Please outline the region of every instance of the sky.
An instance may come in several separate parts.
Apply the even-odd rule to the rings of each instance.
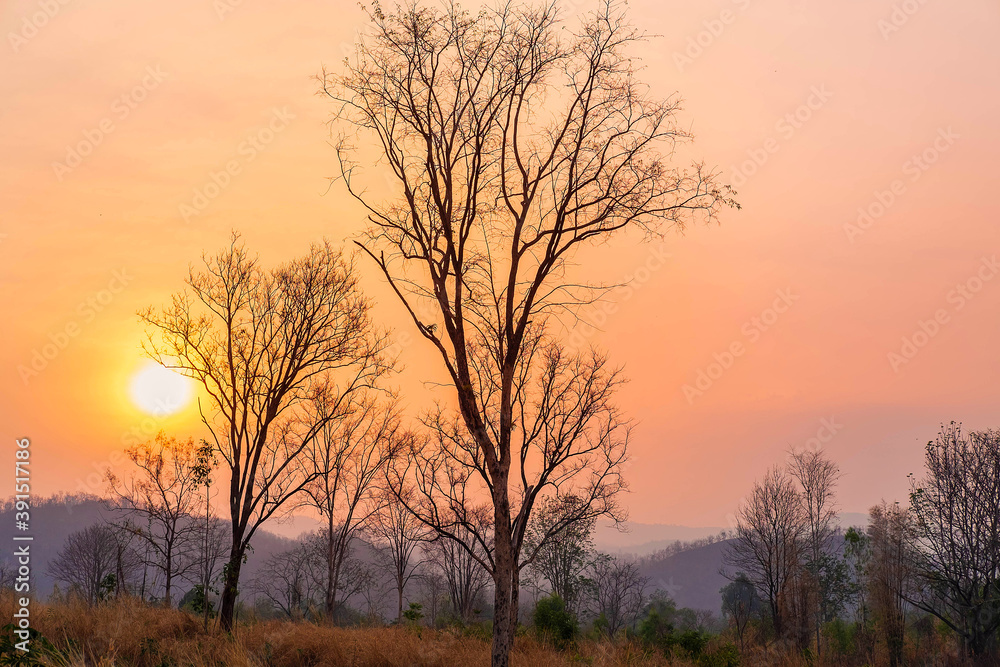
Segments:
[[[822,447],[843,471],[838,497],[843,511],[862,512],[882,499],[906,500],[908,473],[920,473],[923,446],[947,420],[979,428],[1000,427],[1000,279],[996,157],[1000,149],[1000,5],[986,0],[846,0],[832,4],[793,0],[631,1],[630,16],[651,36],[636,50],[653,93],[685,99],[679,119],[697,138],[687,152],[717,169],[736,189],[743,210],[723,211],[719,221],[645,244],[625,235],[576,257],[581,270],[610,282],[631,279],[631,287],[588,314],[599,327],[578,329],[577,340],[605,348],[630,377],[619,402],[636,421],[626,503],[635,522],[724,527],[752,483],[795,448]],[[102,491],[101,471],[123,465],[122,445],[165,431],[199,436],[194,403],[171,416],[153,418],[137,403],[130,388],[145,368],[137,310],[166,302],[204,251],[216,252],[236,229],[267,266],[292,258],[323,237],[342,244],[360,232],[364,214],[329,180],[336,170],[328,123],[331,111],[314,78],[324,66],[337,69],[365,22],[361,8],[347,0],[270,3],[259,0],[179,0],[169,3],[8,0],[0,14],[0,298],[4,316],[0,364],[0,431],[10,453],[17,437],[31,438],[33,493]],[[408,406],[420,405],[435,392],[421,380],[438,372],[378,276],[366,266],[363,281],[380,321],[396,329],[406,368],[398,382]],[[592,7],[583,0],[562,6],[569,16]]]

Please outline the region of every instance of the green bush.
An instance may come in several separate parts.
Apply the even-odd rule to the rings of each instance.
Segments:
[[[685,653],[688,656],[696,659],[700,657],[710,638],[709,634],[696,630],[690,630],[682,633],[677,636],[675,642]]]
[[[578,631],[577,622],[573,614],[566,609],[564,601],[557,594],[539,600],[533,614],[533,624],[539,633],[553,642],[557,648],[562,649],[575,639]]]
[[[673,621],[678,614],[671,601],[669,604],[652,604],[648,606],[646,615],[639,624],[635,633],[645,646],[657,648],[667,655],[676,655],[698,660],[701,656],[712,635],[697,629],[690,629],[680,632],[676,631]]]
[[[698,661],[699,667],[739,667],[741,659],[738,647],[734,644],[728,642],[703,653]]]
[[[403,612],[403,617],[411,624],[415,625],[423,618],[422,607],[421,603],[411,602],[409,605],[408,609]]]
[[[828,646],[837,654],[843,656],[851,654],[854,651],[857,632],[857,624],[844,621],[843,619],[838,618],[825,624],[823,630],[826,637]]]
[[[23,652],[18,649],[18,644],[23,640],[14,633],[20,629],[16,624],[12,623],[0,628],[0,666],[7,667],[41,667],[47,665],[61,665],[69,662],[65,654],[60,651],[48,640],[32,627],[28,629],[28,652]]]

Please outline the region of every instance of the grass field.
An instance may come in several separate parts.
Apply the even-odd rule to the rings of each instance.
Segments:
[[[30,659],[12,649],[10,628],[4,630],[0,644],[0,666],[125,667],[474,667],[489,666],[489,630],[482,626],[436,630],[423,627],[334,627],[306,622],[242,620],[233,636],[203,629],[201,620],[184,611],[151,606],[127,597],[91,608],[82,603],[32,604],[32,627],[41,634],[32,641],[36,653]],[[719,660],[711,645],[698,661],[665,655],[635,642],[582,639],[561,651],[536,638],[527,628],[518,637],[512,659],[513,667],[737,667],[807,667],[888,664],[878,653],[869,660],[825,655],[821,661],[758,646],[741,656],[737,662]],[[953,647],[946,644],[919,647],[908,642],[904,664],[947,667],[970,664],[959,660]],[[15,608],[10,592],[0,595],[0,615],[9,620]]]
[[[432,630],[425,628],[369,627],[341,628],[283,621],[241,622],[234,637],[204,631],[200,621],[184,611],[151,607],[135,600],[124,599],[89,608],[81,604],[32,604],[32,625],[56,650],[29,664],[80,666],[84,665],[154,667],[176,666],[291,667],[437,667],[489,665],[489,642],[485,637],[458,630]],[[518,667],[546,667],[588,665],[604,667],[685,665],[690,663],[671,661],[629,644],[583,641],[572,650],[559,652],[529,636],[518,637],[512,662]],[[4,597],[0,609],[3,618],[10,618],[14,608],[10,595]],[[10,664],[11,654],[0,659],[0,664]],[[43,643],[35,640],[36,649]]]

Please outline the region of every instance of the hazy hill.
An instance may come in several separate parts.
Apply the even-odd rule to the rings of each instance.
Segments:
[[[650,587],[666,591],[674,600],[678,606],[711,611],[717,615],[720,613],[721,603],[720,589],[728,583],[727,579],[720,574],[723,550],[730,541],[726,540],[680,552],[662,559],[641,562],[641,573],[650,579]]]
[[[598,522],[594,536],[595,547],[603,553],[646,555],[654,552],[678,541],[688,542],[719,534],[724,529],[716,527],[696,527],[662,524],[654,524],[630,522],[625,522],[617,528],[612,522]]]
[[[25,533],[15,529],[14,508],[3,507],[0,513],[0,537],[5,545],[10,545],[14,534],[34,536],[31,546],[32,590],[43,600],[53,592],[54,579],[48,574],[48,564],[58,553],[69,534],[98,522],[107,514],[100,500],[92,497],[68,496],[63,498],[37,501],[30,514],[30,530]],[[254,549],[242,571],[248,582],[263,566],[264,561],[271,555],[288,548],[292,541],[266,531],[258,531],[253,540]],[[2,558],[10,564],[12,549],[5,549]],[[188,584],[182,584],[182,589],[186,589]]]
[[[649,578],[651,587],[666,590],[680,606],[719,612],[721,600],[718,590],[728,582],[719,572],[726,541],[722,541],[642,563],[642,573]],[[62,547],[69,534],[100,521],[106,512],[100,501],[93,497],[69,496],[41,501],[31,511],[32,558],[33,590],[42,600],[51,594],[54,582],[46,567]],[[618,554],[632,554],[649,557],[657,551],[678,541],[687,542],[719,534],[720,528],[633,523],[626,524],[626,531],[622,532],[609,523],[600,523],[595,532],[595,544],[600,552]],[[244,581],[249,582],[264,569],[264,564],[269,557],[290,547],[294,537],[319,527],[319,522],[309,517],[296,516],[287,521],[267,523],[268,530],[258,531],[253,540],[253,549],[243,570]],[[0,512],[0,539],[10,546],[15,531],[14,508],[4,506]],[[867,524],[867,515],[846,513],[841,516],[842,526]],[[360,541],[355,548],[355,556],[369,563],[372,557],[367,544]],[[11,550],[5,550],[4,560],[11,564]]]

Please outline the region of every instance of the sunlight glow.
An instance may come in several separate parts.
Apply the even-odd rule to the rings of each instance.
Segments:
[[[193,381],[152,361],[147,361],[132,378],[129,389],[130,396],[137,407],[152,415],[165,416],[176,413],[189,403],[193,395]]]

